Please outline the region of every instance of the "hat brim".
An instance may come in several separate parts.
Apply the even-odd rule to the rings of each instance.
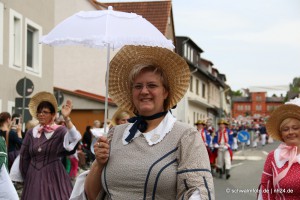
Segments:
[[[290,104],[284,104],[273,111],[271,115],[267,121],[266,125],[267,133],[274,139],[278,140],[283,141],[281,136],[280,133],[280,126],[282,122],[283,121],[288,118],[295,118],[299,120],[300,120],[300,107],[296,105]]]
[[[229,123],[225,122],[218,122],[218,125],[222,124],[229,125]]]
[[[129,75],[132,69],[136,66],[142,64],[149,65],[153,65],[162,69],[166,75],[170,88],[167,109],[170,109],[178,103],[182,98],[186,92],[189,86],[190,78],[190,72],[189,67],[184,59],[177,54],[167,49],[158,47],[126,45],[118,52],[110,62],[108,91],[110,96],[113,100],[120,108],[134,112],[136,112],[135,107],[133,104],[130,85]]]
[[[58,106],[57,101],[54,95],[48,92],[40,92],[36,94],[31,98],[28,107],[29,105],[29,111],[32,117],[35,118],[37,117],[37,108],[41,102],[46,101],[52,104],[55,110],[55,113],[59,112],[58,111]]]
[[[193,125],[201,125],[199,124],[203,125],[206,125],[206,123],[196,123]]]

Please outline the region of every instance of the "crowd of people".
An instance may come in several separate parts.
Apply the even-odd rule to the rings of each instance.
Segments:
[[[204,142],[209,156],[212,172],[216,172],[221,179],[225,173],[226,180],[230,178],[230,174],[231,162],[233,158],[233,151],[236,151],[241,148],[242,144],[247,145],[254,148],[258,147],[258,143],[262,147],[268,143],[266,142],[272,142],[272,139],[267,133],[264,121],[258,120],[254,120],[250,123],[239,122],[233,119],[231,123],[226,119],[219,119],[217,128],[212,125],[211,120],[198,120],[195,124],[196,127],[201,136],[201,137]],[[238,140],[238,135],[240,131],[245,131],[249,134],[249,138],[246,142],[242,142]]]
[[[64,103],[58,116],[58,106],[54,95],[48,92],[39,92],[32,97],[29,104],[29,111],[34,120],[29,122],[23,135],[21,130],[22,118],[18,115],[11,115],[5,111],[0,114],[0,199],[19,199],[13,181],[23,182],[22,200],[41,199],[45,200],[58,199],[84,200],[89,199],[184,199],[188,200],[215,199],[213,179],[214,171],[221,178],[229,179],[233,152],[239,148],[238,136],[240,131],[248,131],[250,136],[246,144],[255,148],[259,142],[263,146],[273,138],[282,141],[279,147],[268,155],[261,180],[259,199],[296,199],[300,196],[299,181],[296,175],[300,165],[300,100],[297,99],[282,106],[273,112],[265,125],[264,121],[247,124],[234,121],[230,123],[225,119],[220,119],[216,128],[208,121],[198,120],[194,127],[176,120],[171,111],[186,93],[190,82],[190,70],[186,62],[175,53],[165,48],[127,45],[116,54],[110,63],[109,94],[119,108],[105,131],[99,120],[95,120],[92,126],[87,126],[83,137],[77,130],[70,117],[73,107],[71,99]],[[281,194],[273,192],[292,188],[294,192]],[[78,166],[86,170],[78,176]]]

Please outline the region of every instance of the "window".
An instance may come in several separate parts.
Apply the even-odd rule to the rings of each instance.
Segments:
[[[193,112],[193,125],[196,121],[196,114],[197,113]]]
[[[190,60],[190,48],[191,47],[187,46],[187,59]]]
[[[33,29],[30,27],[28,27],[27,32],[27,66],[33,68],[33,54],[34,56],[33,49],[34,41],[33,37],[34,33],[34,29]]]
[[[190,92],[193,92],[193,76],[191,76],[190,79]]]
[[[199,95],[199,81],[200,80],[196,79],[196,94]]]
[[[8,101],[7,104],[8,102],[7,107],[7,111],[11,113],[15,113],[15,102],[13,101]]]
[[[267,111],[270,112],[275,110],[275,106],[271,105],[268,105],[267,107]]]
[[[183,47],[183,52],[184,50],[183,54],[185,58],[186,56],[186,59],[188,54],[187,51],[188,51],[187,48],[187,44],[185,43]]]
[[[190,57],[189,59],[193,64],[194,60],[194,51],[191,47],[190,49],[191,53],[190,51]]]
[[[202,84],[202,97],[205,98],[206,94],[205,96],[206,92],[206,86],[203,82]]]
[[[3,34],[4,30],[3,26],[4,12],[4,8],[3,3],[0,2],[0,65],[4,64],[3,63]]]
[[[250,105],[245,105],[245,109],[246,111],[250,111],[251,109],[250,110]]]
[[[22,15],[11,9],[10,10],[10,22],[9,35],[10,33],[9,42],[9,50],[10,54],[9,59],[9,66],[13,68],[21,70],[22,64]]]
[[[242,111],[243,109],[243,105],[238,105],[237,108],[238,111]]]
[[[256,101],[262,101],[262,97],[260,96],[256,96]]]
[[[260,105],[256,105],[256,111],[261,111],[262,110],[262,106]]]
[[[36,75],[40,75],[41,69],[41,45],[39,44],[39,40],[41,36],[41,27],[28,19],[25,20],[26,29],[26,33],[25,35],[26,41],[25,46],[26,44],[25,55],[26,71],[28,72]]]

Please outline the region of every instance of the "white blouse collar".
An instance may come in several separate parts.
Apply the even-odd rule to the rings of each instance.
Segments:
[[[38,125],[33,128],[33,137],[36,138],[41,138],[39,137],[42,135],[38,134],[38,131],[41,126],[39,123]],[[46,138],[48,139],[51,138],[52,134],[53,136],[54,131],[48,133],[44,133]]]
[[[175,122],[176,122],[176,119],[169,111],[164,118],[156,128],[146,133],[142,133],[138,130],[133,139],[133,140],[143,134],[143,135],[150,146],[151,146],[158,143],[163,140],[166,135],[171,131],[173,127]],[[125,139],[130,133],[129,131],[133,124],[134,123],[130,123],[126,128],[124,132],[122,140],[123,144],[123,145],[127,145],[128,143]]]
[[[285,163],[289,161],[289,158],[283,159],[285,160],[281,160],[279,159],[280,157],[281,150],[282,149],[278,148],[274,151],[274,158],[276,165],[278,168],[282,168],[285,164]],[[297,161],[300,165],[300,154],[298,154],[297,157]]]

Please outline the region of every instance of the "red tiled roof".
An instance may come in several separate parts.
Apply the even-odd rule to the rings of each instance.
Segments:
[[[77,90],[73,91],[61,88],[55,87],[54,88],[55,90],[59,90],[63,92],[64,93],[70,94],[72,95],[79,96],[85,98],[91,99],[96,101],[103,102],[104,104],[105,100],[105,96],[103,96],[91,93],[81,90]],[[109,99],[108,97],[108,103],[111,105],[115,105],[115,104],[110,97]]]
[[[129,12],[135,13],[142,16],[150,22],[164,35],[166,34],[168,19],[170,17],[171,11],[171,1],[162,1],[140,2],[124,2],[102,3],[98,2],[95,0],[90,0],[90,1],[96,8],[100,10],[107,9],[108,6],[112,6],[114,10],[125,12]]]

